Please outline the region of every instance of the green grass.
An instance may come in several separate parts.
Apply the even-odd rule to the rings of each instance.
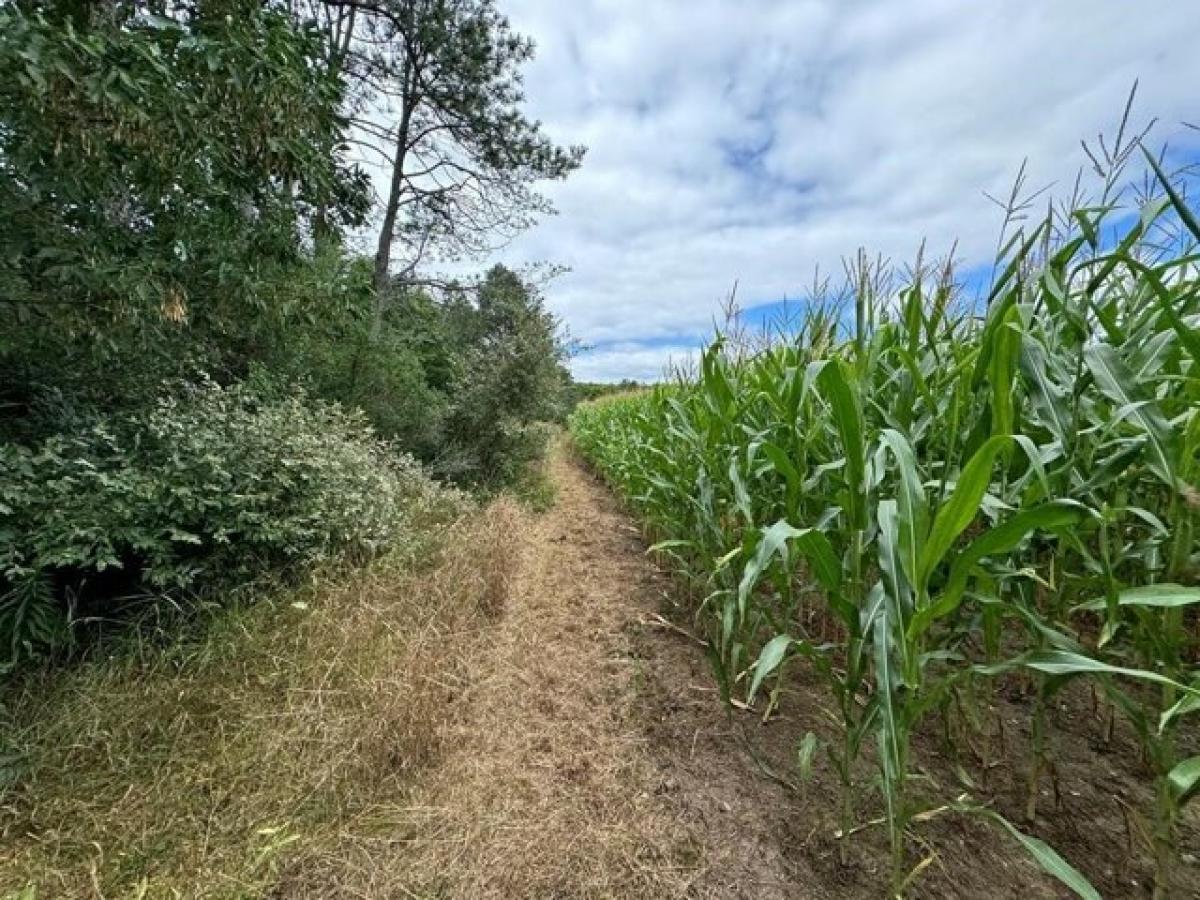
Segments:
[[[557,489],[546,470],[546,460],[544,459],[529,467],[509,490],[520,503],[534,513],[543,513],[549,511],[557,501]]]

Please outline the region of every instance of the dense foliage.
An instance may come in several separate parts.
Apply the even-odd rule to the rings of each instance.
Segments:
[[[378,129],[391,129],[370,75],[392,78],[390,63],[410,39],[454,41],[455,23],[469,20],[480,56],[426,71],[423,90],[478,89],[475,124],[458,124],[455,140],[488,156],[494,194],[510,189],[533,203],[531,154],[558,162],[554,176],[573,169],[580,153],[561,151],[520,115],[519,68],[532,51],[488,2],[373,4],[388,28],[374,31],[338,3],[263,3],[256,0],[150,0],[99,4],[65,0],[0,0],[0,623],[1,667],[71,643],[85,623],[115,616],[130,600],[186,603],[257,575],[334,556],[361,556],[404,539],[406,523],[438,494],[424,473],[487,490],[515,481],[545,445],[541,421],[562,416],[567,382],[560,330],[531,281],[499,266],[480,278],[420,279],[417,264],[436,250],[441,233],[431,233],[393,275],[347,247],[345,233],[368,225],[370,181],[351,159],[367,106]],[[441,185],[438,202],[458,210],[457,225],[487,231],[487,221],[469,217],[472,185]]]
[[[0,666],[10,665],[30,653],[71,642],[71,622],[107,617],[148,590],[179,600],[194,597],[196,586],[229,587],[268,571],[338,556],[365,559],[407,537],[411,528],[427,526],[461,512],[462,500],[429,480],[417,463],[373,436],[361,415],[299,396],[262,403],[244,387],[222,388],[210,383],[185,389],[141,411],[77,422],[71,432],[52,436],[34,446],[0,445],[0,576],[10,585],[0,602],[0,632],[6,636]]]
[[[45,3],[0,6],[0,350],[4,355],[4,396],[11,403],[26,404],[36,386],[55,385],[74,397],[106,403],[153,386],[167,372],[180,375],[185,365],[236,370],[251,338],[273,312],[272,292],[304,266],[303,242],[318,210],[336,210],[345,223],[358,222],[366,206],[365,183],[329,145],[339,133],[340,86],[313,66],[320,47],[317,34],[259,3],[201,4],[189,13],[166,19],[130,4]]]
[[[874,294],[868,276],[855,281],[855,325],[844,338],[840,309],[816,306],[792,338],[751,350],[720,338],[707,350],[695,379],[578,408],[570,424],[579,448],[625,496],[701,599],[697,612],[726,701],[775,685],[769,705],[777,703],[785,664],[805,659],[840,714],[842,740],[828,752],[845,788],[843,835],[849,835],[862,782],[856,762],[873,756],[893,845],[893,892],[910,882],[907,835],[919,818],[910,736],[933,713],[970,730],[975,686],[1008,671],[1027,671],[1036,684],[1027,816],[1032,819],[1050,751],[1048,708],[1067,682],[1092,679],[1133,727],[1158,792],[1151,825],[1157,897],[1172,896],[1176,817],[1200,786],[1200,752],[1183,720],[1200,709],[1195,613],[1200,597],[1195,531],[1200,487],[1200,290],[1194,252],[1200,226],[1155,161],[1147,158],[1161,181],[1133,218],[1103,205],[1059,211],[1008,239],[984,310],[955,305],[950,277],[929,279],[920,266],[899,292]],[[1099,895],[1043,843],[1013,830],[1044,866],[1084,897]],[[942,797],[961,811],[997,818],[986,806]],[[815,744],[808,738],[799,751],[811,759]]]

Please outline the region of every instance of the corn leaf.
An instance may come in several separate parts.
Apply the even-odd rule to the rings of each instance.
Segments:
[[[1003,448],[1011,444],[1011,438],[998,434],[984,442],[964,467],[951,495],[936,515],[928,539],[922,549],[918,569],[917,587],[920,592],[927,586],[932,572],[943,559],[959,536],[978,514],[981,501],[991,481],[991,472],[996,457]]]
[[[914,637],[924,632],[934,621],[951,613],[960,603],[972,569],[984,558],[1005,553],[1013,549],[1031,533],[1037,530],[1052,531],[1063,529],[1079,522],[1089,514],[1087,508],[1073,501],[1061,500],[1020,511],[1000,526],[990,529],[977,538],[955,557],[945,586],[937,601],[917,611],[909,627],[909,637]]]
[[[1010,835],[1016,839],[1046,873],[1055,878],[1074,892],[1077,896],[1086,900],[1101,900],[1101,896],[1094,886],[1076,869],[1072,866],[1045,842],[1018,829],[1004,817],[992,810],[974,805],[955,804],[956,809],[986,818],[1002,826]]]
[[[1107,344],[1097,344],[1085,348],[1085,359],[1098,387],[1136,422],[1148,439],[1150,448],[1149,466],[1168,485],[1175,487],[1176,450],[1173,430],[1155,403],[1145,399],[1136,392],[1136,381],[1113,347]]]
[[[1177,764],[1167,775],[1167,782],[1171,793],[1177,804],[1182,805],[1194,797],[1200,786],[1200,756],[1193,756]]]
[[[1118,606],[1130,606],[1164,608],[1176,608],[1200,603],[1200,587],[1189,587],[1176,584],[1163,583],[1128,589],[1118,594]],[[1107,607],[1106,598],[1098,598],[1080,605],[1075,608],[1091,611],[1104,611]]]

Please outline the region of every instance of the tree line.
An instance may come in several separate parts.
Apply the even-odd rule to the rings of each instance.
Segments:
[[[537,183],[565,177],[581,163],[583,148],[558,146],[524,110],[521,70],[535,50],[489,0],[108,0],[0,1],[0,454],[0,634],[11,661],[69,641],[74,621],[117,594],[198,590],[221,581],[215,561],[229,544],[256,542],[256,571],[385,540],[387,529],[332,535],[308,524],[279,530],[280,521],[314,516],[295,495],[323,496],[324,510],[412,494],[331,481],[330,459],[413,458],[440,480],[489,489],[518,480],[545,443],[543,422],[561,417],[570,397],[563,330],[544,306],[537,277],[497,266],[476,277],[439,275],[487,255],[551,209]],[[367,166],[382,167],[384,189],[376,193]],[[52,495],[60,498],[53,516],[43,504]]]

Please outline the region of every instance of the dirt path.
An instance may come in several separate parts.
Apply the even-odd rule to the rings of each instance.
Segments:
[[[797,894],[763,811],[778,803],[777,787],[761,777],[741,751],[713,691],[700,646],[661,623],[666,583],[647,560],[638,533],[605,490],[560,445],[549,463],[558,499],[551,510],[531,522],[509,598],[462,725],[457,728],[425,798],[428,815],[415,842],[424,883],[412,885],[414,895],[464,897],[747,897],[822,896],[821,891]]]
[[[876,819],[854,836],[843,864],[834,832],[841,788],[822,763],[803,797],[765,776],[747,751],[743,728],[778,771],[789,771],[799,737],[811,728],[827,741],[837,739],[819,691],[809,689],[798,672],[783,712],[764,727],[754,713],[738,712],[731,722],[719,702],[702,646],[684,632],[689,617],[672,609],[668,581],[648,560],[639,533],[604,486],[560,443],[548,465],[558,498],[552,509],[524,524],[505,608],[477,660],[461,713],[452,717],[446,753],[417,790],[405,844],[406,896],[449,898],[851,898],[882,897],[888,876],[886,835]],[[913,897],[1029,900],[1068,896],[997,832],[975,822],[944,815],[922,823],[921,853],[928,858]],[[954,779],[943,764],[925,777]],[[860,821],[879,814],[862,808]]]

